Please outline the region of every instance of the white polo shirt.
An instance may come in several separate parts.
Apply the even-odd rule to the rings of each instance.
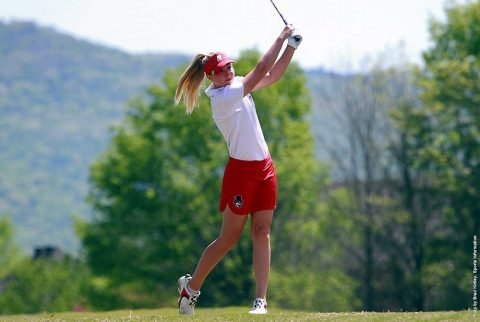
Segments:
[[[264,160],[269,154],[268,148],[257,116],[254,102],[251,95],[243,96],[244,89],[241,81],[242,77],[235,77],[231,85],[220,88],[213,88],[213,84],[208,87],[205,92],[211,99],[212,116],[218,128],[226,140],[230,156],[236,159],[243,160]]]

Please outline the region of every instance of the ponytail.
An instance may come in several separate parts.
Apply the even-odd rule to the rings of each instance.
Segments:
[[[205,76],[203,68],[204,63],[210,58],[211,55],[197,54],[194,58],[190,64],[181,76],[179,80],[175,95],[175,104],[178,104],[183,97],[186,106],[186,110],[187,114],[191,114],[198,105],[198,99],[201,85],[203,80]]]

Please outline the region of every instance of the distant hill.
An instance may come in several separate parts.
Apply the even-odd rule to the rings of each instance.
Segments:
[[[67,250],[75,249],[77,242],[71,227],[71,215],[76,214],[82,217],[91,215],[84,201],[87,189],[88,166],[106,146],[109,139],[108,125],[120,121],[128,100],[134,96],[142,94],[144,87],[160,80],[165,69],[187,62],[191,57],[175,54],[141,55],[131,55],[59,33],[53,29],[38,26],[28,22],[0,23],[0,215],[10,216],[14,222],[19,243],[28,250],[39,244],[56,244]]]
[[[312,106],[310,116],[309,114],[311,127],[315,140],[315,148],[317,157],[324,162],[328,162],[332,164],[332,176],[334,180],[339,178],[341,174],[339,168],[335,166],[335,162],[331,160],[330,151],[332,147],[337,145],[339,141],[343,141],[344,137],[339,135],[338,130],[338,121],[334,119],[332,110],[338,110],[339,99],[337,91],[347,83],[351,81],[351,77],[319,69],[306,71],[308,87],[310,88],[312,97]]]
[[[54,29],[42,27],[30,22],[14,22],[8,23],[0,22],[0,216],[10,216],[16,228],[17,240],[24,250],[29,251],[36,245],[55,244],[68,251],[76,250],[79,244],[72,227],[72,214],[86,219],[92,215],[84,200],[88,187],[88,173],[90,165],[109,142],[109,126],[122,118],[127,101],[136,95],[142,95],[145,86],[160,81],[165,70],[188,62],[192,57],[179,54],[133,55],[62,34]],[[313,88],[330,76],[323,69],[307,71],[309,85]],[[318,109],[313,108],[312,119],[319,120]],[[314,94],[314,104],[318,104],[318,98]]]

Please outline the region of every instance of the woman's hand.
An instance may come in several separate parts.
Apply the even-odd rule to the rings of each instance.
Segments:
[[[289,24],[285,26],[281,33],[279,37],[281,40],[285,40],[289,38],[292,34],[295,29],[292,24]]]

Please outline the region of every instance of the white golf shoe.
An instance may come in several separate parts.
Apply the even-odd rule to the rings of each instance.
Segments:
[[[181,314],[190,315],[194,314],[194,308],[197,301],[199,294],[200,296],[200,291],[196,292],[191,291],[188,287],[188,283],[189,283],[192,277],[188,274],[187,275],[180,277],[178,281],[178,290],[180,294],[178,301],[179,313]]]
[[[253,303],[253,307],[252,308],[249,312],[251,314],[267,314],[267,303],[265,299],[261,298],[256,298]]]

